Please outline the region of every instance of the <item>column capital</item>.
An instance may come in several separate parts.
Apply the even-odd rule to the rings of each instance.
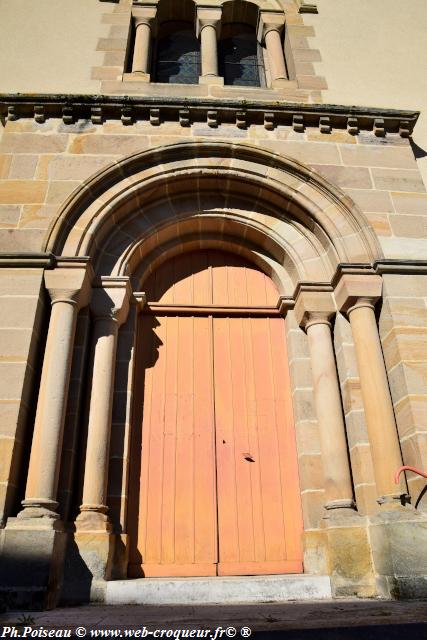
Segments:
[[[276,31],[280,34],[282,33],[285,23],[285,15],[282,11],[266,10],[261,10],[259,13],[257,29],[257,37],[260,44],[264,44],[265,37],[269,31]]]
[[[132,16],[135,27],[136,27],[142,24],[145,24],[151,28],[154,26],[157,15],[157,2],[144,2],[142,3],[134,4],[132,8]]]
[[[126,321],[129,309],[132,290],[129,277],[105,277],[103,276],[96,281],[92,290],[92,296],[90,302],[90,309],[96,320],[110,320],[117,323],[119,327]]]
[[[197,8],[196,31],[197,38],[199,37],[201,32],[206,26],[210,26],[214,28],[219,36],[221,25],[222,11],[222,7],[209,6],[203,5],[204,6],[199,5]]]
[[[44,275],[45,285],[51,298],[52,304],[62,301],[76,305],[78,309],[85,307],[89,302],[90,298],[91,286],[94,276],[93,270],[88,258],[83,259],[77,258],[58,258],[56,269],[45,271]]]
[[[332,288],[328,285],[320,286],[302,284],[297,288],[295,305],[294,310],[295,316],[301,328],[307,330],[310,325],[317,324],[326,324],[330,325],[330,321],[336,313],[336,308],[332,293]]]
[[[382,290],[382,277],[372,274],[346,274],[344,273],[335,286],[335,298],[338,309],[344,314],[348,314],[351,310],[357,306],[369,306],[373,308],[377,302],[381,298]]]
[[[133,303],[137,305],[138,312],[143,310],[147,303],[147,297],[145,292],[135,292],[133,295]]]

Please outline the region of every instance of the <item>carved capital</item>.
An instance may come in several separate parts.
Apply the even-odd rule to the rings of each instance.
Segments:
[[[313,324],[330,324],[330,321],[336,313],[336,307],[330,287],[315,288],[309,285],[302,285],[298,288],[294,310],[295,316],[301,328],[305,330]]]
[[[264,44],[265,38],[268,32],[273,30],[278,32],[280,34],[282,33],[285,23],[285,13],[276,11],[261,10],[259,14],[257,30],[257,37],[260,44]]]
[[[198,38],[201,32],[206,26],[210,26],[216,29],[217,36],[219,36],[221,25],[222,11],[222,7],[215,7],[197,6],[197,12],[196,33]]]
[[[367,306],[374,307],[377,301],[381,298],[382,290],[382,279],[380,276],[371,274],[343,274],[339,280],[335,287],[335,298],[338,309],[343,313],[347,314],[354,306]]]
[[[70,258],[58,258],[56,269],[45,271],[44,275],[45,285],[51,298],[53,304],[62,301],[76,305],[79,310],[84,307],[89,303],[91,290],[91,285],[94,276],[93,271],[88,259]]]
[[[96,283],[92,291],[92,295],[90,303],[90,308],[96,320],[109,320],[116,323],[119,327],[126,321],[129,310],[130,301],[132,293],[130,282],[128,277],[101,277],[100,281]]]
[[[155,26],[157,14],[157,3],[144,2],[136,4],[132,7],[132,16],[135,28],[141,25],[146,25],[152,29]]]

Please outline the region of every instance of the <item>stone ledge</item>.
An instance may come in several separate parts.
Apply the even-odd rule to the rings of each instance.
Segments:
[[[376,273],[380,274],[392,274],[409,275],[407,274],[427,275],[427,260],[410,260],[388,259],[384,259],[375,261],[374,266]]]
[[[332,598],[331,585],[329,576],[291,575],[280,575],[276,576],[254,576],[199,578],[148,578],[107,582],[105,604],[112,604],[177,605],[242,604],[269,602],[282,602],[300,600],[317,600],[328,599]]]
[[[50,253],[0,253],[0,268],[25,268],[27,269],[34,268],[53,269],[56,265],[56,259],[54,255]]]
[[[220,122],[237,124],[239,115],[244,111],[246,127],[252,124],[263,124],[268,128],[284,125],[292,126],[298,130],[311,126],[319,127],[321,133],[330,133],[332,128],[346,129],[351,133],[367,130],[378,134],[378,122],[381,122],[381,136],[390,133],[399,133],[403,138],[411,135],[419,116],[419,111],[373,108],[315,103],[311,104],[304,104],[297,102],[282,103],[276,100],[245,100],[230,98],[195,97],[191,98],[169,97],[143,97],[122,95],[8,94],[0,94],[0,117],[4,120],[12,121],[21,118],[33,118],[38,122],[43,122],[49,118],[62,118],[65,124],[73,124],[76,120],[83,119],[91,120],[95,124],[100,124],[107,119],[121,120],[125,126],[137,120],[149,121],[154,110],[160,121],[180,121],[180,115],[183,110],[187,111],[190,122],[207,122],[211,111],[215,111]]]

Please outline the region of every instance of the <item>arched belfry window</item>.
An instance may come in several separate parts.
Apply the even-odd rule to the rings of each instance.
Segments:
[[[160,27],[157,42],[155,59],[154,64],[154,78],[155,82],[164,83],[187,84],[198,84],[200,73],[200,43],[196,36],[195,31],[194,23],[171,21],[163,23]]]
[[[264,83],[264,67],[262,51],[257,41],[255,28],[250,25],[242,23],[231,23],[223,26],[221,40],[219,48],[219,64],[220,74],[224,79],[225,85],[254,86],[262,86]]]

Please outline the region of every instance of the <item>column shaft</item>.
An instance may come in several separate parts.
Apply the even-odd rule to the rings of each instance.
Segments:
[[[106,500],[108,473],[110,435],[113,395],[118,324],[116,320],[109,318],[98,318],[95,323],[94,340],[94,358],[87,445],[83,495],[82,511],[91,510],[101,513],[106,513]]]
[[[74,300],[59,300],[53,302],[42,372],[29,468],[24,507],[30,508],[32,506],[52,511],[53,517],[56,506],[56,497],[61,449],[71,367],[77,312],[77,305]]]
[[[310,350],[314,387],[315,404],[320,433],[325,480],[326,508],[354,507],[352,485],[345,432],[345,426],[342,411],[341,398],[335,362],[330,325],[326,322],[309,322],[306,327]]]
[[[276,80],[287,79],[287,75],[283,49],[280,32],[276,29],[270,29],[265,36],[265,42],[269,58],[271,78],[273,82]]]
[[[394,482],[394,473],[402,465],[402,461],[388,381],[378,332],[374,310],[372,303],[359,302],[348,311],[354,340],[367,426],[372,453],[375,477],[380,502],[386,497],[393,499],[406,492],[404,487],[403,480],[399,488]]]
[[[126,319],[129,310],[130,288],[128,277],[117,278],[103,277],[101,281],[101,286],[94,289],[91,302],[91,309],[95,318],[93,345],[93,369],[90,396],[90,403],[83,492],[83,503],[80,508],[81,512],[76,521],[77,527],[82,530],[109,531],[111,527],[107,514],[107,493],[110,441],[114,387],[118,328]]]
[[[218,62],[217,39],[217,32],[215,26],[207,23],[202,29],[200,34],[201,40],[201,54],[202,76],[218,76]]]
[[[136,25],[136,28],[133,59],[132,66],[132,72],[139,72],[149,74],[149,65],[151,41],[151,28],[147,22],[141,22]]]

